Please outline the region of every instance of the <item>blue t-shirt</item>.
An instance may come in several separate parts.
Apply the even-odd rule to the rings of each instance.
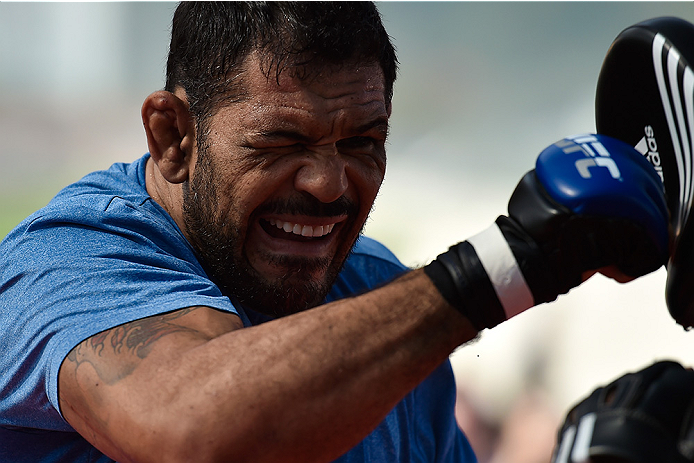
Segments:
[[[145,166],[149,155],[131,164],[116,164],[106,171],[95,172],[63,190],[45,207],[27,218],[4,239],[0,246],[0,462],[104,462],[111,461],[82,438],[60,415],[58,397],[58,374],[61,363],[74,346],[97,333],[134,320],[191,306],[205,306],[238,314],[247,327],[259,321],[257,315],[245,311],[221,293],[206,275],[193,250],[173,220],[147,193],[145,186]],[[342,463],[371,462],[474,462],[475,458],[454,417],[455,387],[450,364],[446,362],[403,399],[368,437],[340,459]],[[360,293],[392,279],[406,269],[385,247],[371,239],[361,236],[327,299],[332,300]]]

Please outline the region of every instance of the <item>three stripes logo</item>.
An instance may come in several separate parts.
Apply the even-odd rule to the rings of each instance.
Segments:
[[[676,234],[688,217],[694,192],[694,185],[692,181],[693,168],[691,156],[694,149],[694,73],[681,56],[675,47],[661,34],[656,34],[652,44],[652,56],[657,83],[675,155],[679,179],[679,201],[681,205],[675,227]],[[653,153],[648,160],[655,166],[655,160],[660,161],[659,154],[656,159],[657,147],[653,133],[650,141],[646,131],[645,146],[643,140],[637,144],[636,148],[648,157],[648,153]],[[651,144],[656,148],[653,152],[649,149]],[[651,127],[647,125],[646,130]]]

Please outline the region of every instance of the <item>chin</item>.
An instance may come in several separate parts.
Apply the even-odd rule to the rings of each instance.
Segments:
[[[275,258],[269,271],[262,272],[250,265],[241,265],[225,266],[226,272],[215,272],[219,278],[216,278],[225,293],[233,299],[237,299],[243,306],[260,313],[274,317],[281,317],[303,311],[321,304],[324,300],[338,275],[343,263],[336,265],[334,261],[326,259],[289,258],[285,256],[280,259]]]

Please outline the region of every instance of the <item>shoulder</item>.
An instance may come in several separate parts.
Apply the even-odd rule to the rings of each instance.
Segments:
[[[383,263],[395,265],[404,268],[406,268],[387,247],[374,239],[361,235],[355,245],[351,255],[371,260],[382,261]]]
[[[146,154],[131,163],[115,163],[108,169],[93,172],[61,190],[49,205],[71,200],[80,200],[93,206],[102,205],[98,198],[119,197],[135,202],[140,202],[148,198],[145,183],[145,167],[150,154]]]
[[[64,188],[45,206],[27,217],[4,238],[3,245],[7,246],[52,229],[80,227],[85,228],[103,228],[101,224],[109,224],[108,217],[112,217],[111,224],[120,221],[112,219],[123,211],[122,205],[128,204],[134,207],[125,207],[131,212],[150,202],[144,183],[144,169],[148,154],[129,164],[120,163],[112,165],[109,169],[90,173],[72,184]],[[38,244],[46,238],[42,235]]]
[[[149,287],[143,282],[160,283],[183,278],[187,282],[191,275],[207,280],[194,252],[171,217],[147,195],[146,188],[139,182],[144,179],[144,157],[132,164],[116,164],[108,170],[92,173],[60,192],[49,204],[26,219],[7,236],[0,246],[2,257],[0,263],[0,291],[5,297],[16,292],[20,300],[26,300],[19,290],[25,284],[27,289],[53,289],[56,297],[72,288],[77,295],[90,294],[96,287],[106,291],[117,283],[132,289]],[[16,283],[11,287],[2,285],[9,280]]]
[[[355,295],[366,291],[392,280],[408,270],[386,246],[371,238],[360,236],[344,266],[327,299],[328,302],[334,300]]]
[[[175,223],[166,212],[148,196],[144,181],[144,168],[148,154],[134,162],[129,164],[120,163],[112,165],[108,170],[94,172],[61,190],[48,204],[25,219],[3,239],[4,263],[21,263],[21,259],[13,260],[7,256],[14,250],[24,253],[33,250],[30,254],[41,254],[43,248],[49,256],[88,252],[91,245],[101,249],[111,243],[111,247],[118,246],[122,249],[164,246],[169,248],[172,242],[180,247],[186,243]]]
[[[9,391],[6,381],[22,382],[21,387],[12,389],[12,395],[33,395],[46,405],[32,416],[22,409],[17,415],[16,426],[34,420],[50,420],[60,422],[61,418],[46,416],[57,411],[57,371],[66,354],[81,341],[102,331],[138,319],[191,306],[205,306],[233,313],[238,312],[231,302],[206,275],[193,250],[168,214],[148,197],[140,181],[137,163],[117,165],[108,170],[91,174],[62,191],[45,207],[26,219],[0,243],[0,324],[8,328],[0,334],[0,370],[17,371],[17,377],[0,378],[0,390]],[[0,415],[4,404],[13,402],[0,397]]]

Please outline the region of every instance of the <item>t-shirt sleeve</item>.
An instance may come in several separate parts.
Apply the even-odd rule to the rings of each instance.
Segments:
[[[103,210],[90,207],[71,207],[69,216],[58,210],[48,210],[29,219],[6,239],[1,250],[5,253],[0,269],[0,321],[5,332],[0,338],[0,372],[0,423],[46,429],[71,430],[59,414],[57,382],[60,365],[71,349],[84,340],[104,330],[135,320],[192,306],[206,306],[239,314],[232,303],[209,279],[199,264],[193,251],[175,226],[161,214],[147,214],[152,204],[135,205],[115,197]]]

